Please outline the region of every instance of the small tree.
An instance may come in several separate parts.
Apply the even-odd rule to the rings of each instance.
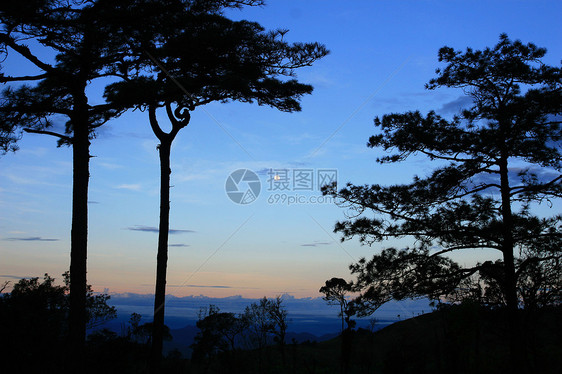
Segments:
[[[128,340],[136,342],[139,337],[138,337],[140,322],[142,318],[141,314],[136,313],[132,313],[129,319],[128,324],[126,327],[122,327],[122,335]]]
[[[253,345],[261,351],[271,340],[270,335],[275,328],[275,321],[271,318],[270,309],[270,300],[264,297],[257,302],[246,307],[242,317],[246,321],[248,336]]]
[[[353,328],[355,322],[350,319],[355,313],[353,305],[349,299],[353,290],[353,284],[348,282],[341,278],[334,278],[326,281],[324,286],[320,288],[319,292],[324,294],[323,299],[330,305],[335,305],[340,307],[340,311],[338,315],[341,319],[341,331],[343,334],[345,321],[347,324],[347,329]]]
[[[220,309],[216,306],[210,304],[209,308],[200,309],[199,318],[196,324],[200,331],[196,335],[194,343],[192,346],[193,350],[192,360],[207,363],[217,355],[229,351],[235,351],[238,343],[238,339],[246,328],[246,320],[237,316],[233,313],[220,312]]]
[[[246,338],[248,338],[251,345],[258,350],[258,369],[262,371],[262,350],[268,345],[275,341],[279,344],[282,356],[284,359],[284,342],[288,323],[287,318],[288,313],[283,306],[281,297],[277,297],[273,300],[263,296],[257,303],[253,303],[245,308],[245,310],[241,317],[245,321],[246,327]]]
[[[518,293],[525,309],[534,310],[550,306],[558,306],[562,305],[562,254],[555,256],[535,256],[526,254],[525,256],[517,260],[517,279]]]
[[[356,313],[355,302],[349,300],[350,294],[354,291],[354,287],[353,283],[349,283],[343,279],[334,277],[329,280],[327,280],[324,286],[318,291],[324,294],[323,299],[327,301],[329,305],[335,305],[340,306],[340,311],[338,315],[341,317],[341,372],[346,373],[349,365],[352,342],[352,330],[357,323],[351,319]],[[344,321],[348,325],[344,330]]]
[[[282,297],[278,295],[275,299],[269,300],[268,305],[268,310],[270,317],[273,322],[274,326],[272,332],[274,336],[274,341],[278,342],[281,352],[283,361],[285,361],[285,338],[288,325],[288,312],[282,304]]]

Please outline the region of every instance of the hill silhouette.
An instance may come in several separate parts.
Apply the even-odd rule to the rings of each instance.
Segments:
[[[508,371],[509,348],[507,324],[505,320],[505,310],[488,310],[476,305],[449,306],[446,310],[440,310],[395,323],[373,333],[363,329],[354,332],[351,349],[352,355],[349,373],[500,373]],[[521,368],[521,372],[534,373],[561,373],[562,369],[562,308],[558,307],[532,312],[521,312],[520,316],[524,329],[522,333],[526,367]],[[315,367],[316,372],[338,373],[340,345],[341,341],[339,337],[332,340],[301,348],[301,355],[308,358],[302,363],[303,367]]]
[[[485,373],[503,373],[509,370],[509,332],[504,309],[491,310],[471,303],[462,305],[444,306],[433,312],[397,322],[376,331],[360,328],[352,332],[349,346],[350,358],[346,373],[367,373],[371,374],[400,373]],[[341,373],[341,336],[335,337],[293,333],[287,335],[285,356],[275,344],[262,349],[246,349],[242,346],[233,351],[219,352],[204,363],[191,361],[189,357],[191,350],[189,346],[198,330],[193,325],[179,329],[171,329],[171,335],[175,338],[165,344],[166,359],[164,363],[173,373],[176,368],[182,372],[199,373]],[[520,373],[562,373],[562,306],[531,311],[520,311],[519,317],[523,328],[521,332],[525,367],[520,368]],[[114,364],[121,369],[120,373],[132,372],[127,362]],[[109,356],[106,368],[112,366]],[[128,347],[120,346],[122,354]],[[141,347],[130,346],[135,351]],[[119,354],[121,360],[128,356]],[[142,360],[142,354],[135,356]]]
[[[505,310],[489,310],[476,305],[464,305],[451,307],[398,322],[375,332],[360,328],[352,333],[350,363],[346,373],[416,373],[504,373],[509,371],[509,333],[505,319]],[[225,355],[218,355],[211,365],[206,367],[191,366],[192,372],[221,373],[235,372],[254,373],[340,373],[341,336],[322,342],[309,341],[298,344],[289,344],[285,363],[276,347],[272,346],[261,352],[257,350],[231,352]],[[521,312],[524,339],[525,367],[520,368],[520,373],[562,373],[562,320],[561,307],[533,312]],[[265,364],[258,366],[259,357]]]

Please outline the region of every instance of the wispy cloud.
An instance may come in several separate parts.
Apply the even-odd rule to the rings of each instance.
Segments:
[[[208,288],[223,289],[227,289],[236,288],[234,287],[229,286],[217,285],[200,285],[188,284],[186,285],[166,285],[169,287],[174,287],[193,288]],[[235,287],[237,288],[239,288],[240,287]]]
[[[159,228],[152,226],[137,225],[130,227],[126,228],[127,230],[136,231],[148,232],[159,233]],[[191,233],[195,233],[197,231],[185,229],[169,229],[169,234]]]
[[[45,180],[51,180],[46,177],[44,178],[33,178],[25,176],[21,176],[10,173],[3,175],[14,184],[27,185],[42,185],[47,186],[66,187],[65,185],[49,182],[45,182]],[[51,173],[54,174],[56,173]]]
[[[281,170],[288,170],[291,172],[296,169],[306,168],[310,168],[311,163],[307,162],[297,161],[288,161],[283,163],[276,161],[273,166],[264,168],[254,169],[250,169],[260,176],[269,177],[273,175],[276,171]]]
[[[463,109],[470,107],[473,103],[473,99],[469,96],[461,96],[456,99],[446,103],[440,108],[439,112],[446,114],[454,114],[458,113]]]
[[[99,162],[98,165],[106,169],[113,170],[123,168],[123,165],[118,164],[114,163],[106,162]]]
[[[191,245],[185,244],[170,244],[167,246],[172,247],[188,247]]]
[[[320,136],[312,135],[310,134],[305,132],[297,135],[288,135],[282,136],[282,139],[286,141],[288,143],[292,145],[296,145],[304,143],[308,143],[314,141],[318,141],[319,137]]]
[[[304,77],[302,78],[311,84],[315,87],[324,87],[322,88],[338,86],[337,85],[335,80],[334,80],[330,77],[328,72],[314,72],[316,73],[311,73]]]
[[[15,279],[20,280],[18,279],[29,278],[31,277],[27,276],[20,276],[5,274],[0,274],[0,278],[4,278]]]
[[[262,176],[268,176],[270,173],[272,169],[270,168],[262,168],[260,169],[255,171],[256,174]]]
[[[44,241],[48,242],[53,241],[59,241],[59,239],[50,238],[34,237],[22,237],[18,238],[16,237],[12,237],[10,238],[6,238],[3,240],[12,241]]]
[[[315,247],[325,245],[330,245],[334,243],[330,241],[331,242],[317,242],[301,244],[301,246],[310,247]]]
[[[141,189],[141,185],[139,184],[122,184],[114,187],[117,189],[122,189],[134,191],[140,191]]]

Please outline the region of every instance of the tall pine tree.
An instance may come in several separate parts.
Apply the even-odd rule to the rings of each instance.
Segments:
[[[437,257],[461,250],[492,249],[500,252],[502,260],[496,264],[495,276],[500,285],[508,312],[508,321],[512,335],[512,362],[516,361],[520,345],[517,339],[517,312],[520,301],[517,295],[517,277],[515,253],[532,249],[539,261],[542,254],[559,254],[562,242],[561,216],[537,217],[535,207],[562,196],[562,155],[560,151],[562,98],[561,69],[540,62],[547,51],[534,45],[511,40],[503,33],[496,47],[480,50],[467,49],[464,53],[445,46],[439,50],[439,61],[446,64],[427,85],[428,90],[442,87],[461,88],[473,103],[452,119],[443,118],[431,110],[426,116],[418,112],[385,115],[374,120],[380,133],[369,138],[368,146],[394,152],[377,160],[381,163],[399,163],[414,155],[422,155],[439,165],[429,176],[416,176],[412,183],[392,186],[373,185],[357,186],[349,184],[343,189],[325,191],[339,198],[343,206],[347,206],[354,218],[336,224],[335,231],[342,233],[344,239],[357,237],[366,244],[391,238],[410,237],[417,243],[403,256],[392,255],[396,258],[411,258],[418,267],[403,267],[410,277],[416,271],[423,273],[424,266],[429,265],[441,279],[448,273],[434,267]],[[458,284],[464,271],[455,267],[449,277]],[[364,261],[351,269],[360,275],[370,270]],[[403,285],[417,287],[419,278]],[[465,269],[464,274],[471,275],[474,269]],[[446,282],[438,281],[434,284],[451,286]],[[431,286],[427,281],[419,283],[424,287]],[[367,302],[370,294],[362,294]]]
[[[287,112],[300,111],[300,97],[312,93],[312,86],[298,82],[294,77],[298,68],[308,66],[328,53],[325,47],[317,43],[289,43],[284,40],[285,30],[266,31],[259,23],[244,21],[232,21],[221,14],[222,8],[205,8],[187,12],[168,23],[167,28],[175,32],[164,36],[161,43],[145,48],[145,54],[158,68],[156,73],[150,74],[141,71],[137,77],[108,86],[105,95],[109,103],[125,108],[133,105],[148,109],[150,126],[160,143],[158,147],[160,162],[160,214],[154,314],[154,330],[152,340],[152,366],[154,371],[161,357],[164,314],[170,206],[170,154],[172,142],[182,128],[189,124],[191,112],[208,103],[235,101],[265,105]],[[165,132],[159,124],[156,113],[159,108],[164,108],[172,126],[170,132]]]

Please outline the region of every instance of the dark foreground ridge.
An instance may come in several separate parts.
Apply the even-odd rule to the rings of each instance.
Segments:
[[[325,341],[300,341],[289,338],[283,347],[275,341],[261,348],[246,348],[241,344],[234,347],[212,348],[203,356],[191,359],[183,356],[178,349],[169,351],[163,361],[163,373],[365,373],[504,373],[509,366],[509,334],[503,310],[489,310],[473,304],[447,306],[431,313],[398,322],[375,332],[361,328]],[[526,366],[521,372],[534,373],[562,373],[562,330],[561,307],[541,309],[533,312],[521,311],[520,315]],[[87,344],[87,373],[148,373],[148,354],[151,343],[125,327],[122,332],[118,333],[103,329],[89,336]],[[18,329],[3,329],[3,352],[7,358],[3,365],[7,372],[30,373],[59,373],[64,365],[64,343],[56,338],[58,332],[47,329],[51,336],[39,336],[29,329],[19,324]],[[342,337],[346,343],[346,350],[341,349]],[[172,330],[172,335],[180,330]]]

